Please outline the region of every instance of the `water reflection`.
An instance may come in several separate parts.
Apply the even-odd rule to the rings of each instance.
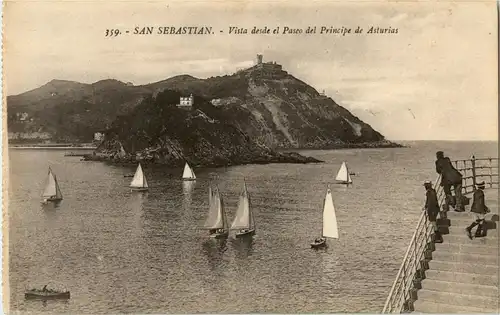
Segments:
[[[239,258],[246,258],[252,255],[253,253],[253,247],[254,241],[253,237],[243,237],[239,238],[231,239],[231,244],[236,253],[236,257]]]
[[[132,212],[131,212],[135,228],[137,228],[134,230],[138,233],[143,230],[143,224],[144,206],[148,199],[149,193],[147,192],[143,192],[145,193],[136,194],[132,193],[130,196],[129,201],[128,203]]]
[[[189,209],[191,205],[193,192],[195,184],[195,181],[183,181],[182,186],[183,184],[183,196],[184,194],[183,205],[185,210]]]
[[[227,239],[209,239],[202,243],[202,247],[203,251],[212,270],[215,270],[221,264],[223,260],[223,255],[225,251],[226,253],[227,247]]]
[[[196,181],[183,181],[183,192],[186,197],[186,195],[190,196],[195,185]]]
[[[334,241],[328,239],[328,247],[324,251],[320,251],[319,265],[318,267],[322,269],[318,272],[322,275],[322,286],[329,289],[327,291],[329,292],[328,296],[334,296],[336,292],[340,292],[339,283],[341,283],[338,278],[338,275],[344,271],[348,271],[348,267],[346,270],[341,270],[339,263],[339,256],[338,254],[340,249]]]
[[[129,201],[130,206],[132,210],[137,210],[137,212],[141,212],[143,209],[144,202],[147,201],[149,194],[148,192],[142,192],[144,193],[136,194],[132,193],[130,196]]]
[[[62,221],[64,221],[63,217],[66,215],[66,207],[62,207],[59,203],[57,204],[50,203],[46,204],[41,204],[41,214],[37,214],[33,213],[33,215],[37,217],[39,215],[43,216],[45,224],[44,228],[45,234],[49,233],[53,237],[56,235],[60,235],[59,227]]]
[[[49,307],[53,307],[57,304],[58,305],[62,305],[66,307],[69,303],[69,300],[57,299],[50,300],[40,299],[30,299],[25,301],[26,304],[31,304],[34,306],[41,304],[45,309],[48,305]]]
[[[59,208],[61,205],[62,201],[55,201],[57,202],[52,202],[42,203],[41,201],[40,205],[42,210],[51,210]]]

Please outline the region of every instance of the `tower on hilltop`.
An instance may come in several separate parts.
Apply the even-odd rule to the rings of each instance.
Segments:
[[[263,55],[261,54],[257,54],[257,64],[262,64],[263,59]]]

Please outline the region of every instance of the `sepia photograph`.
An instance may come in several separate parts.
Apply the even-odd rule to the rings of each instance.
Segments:
[[[496,1],[255,1],[176,1],[6,0],[3,6],[3,209],[2,300],[5,314],[32,314],[363,313],[499,313],[498,103],[498,10]]]

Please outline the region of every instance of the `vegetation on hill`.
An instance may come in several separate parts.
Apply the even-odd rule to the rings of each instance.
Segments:
[[[174,111],[180,95],[196,95],[195,108],[202,108],[208,116],[225,123],[228,131],[234,128],[244,133],[258,143],[271,148],[322,148],[398,146],[385,140],[383,136],[330,98],[320,94],[312,87],[279,69],[263,70],[258,67],[252,67],[234,74],[201,79],[186,75],[177,76],[158,82],[141,86],[135,86],[114,80],[105,80],[90,84],[58,80],[54,80],[39,88],[19,95],[8,97],[8,129],[10,133],[33,133],[38,132],[50,134],[53,141],[87,142],[92,140],[94,132],[110,129],[116,119],[135,119],[130,113],[138,114],[147,103],[156,102],[166,103],[157,98],[168,98],[169,105]],[[159,119],[166,125],[170,118],[163,115],[159,118],[147,118],[157,123]],[[19,114],[25,112],[29,115],[27,120],[20,121]],[[170,90],[165,94],[158,94],[166,90]],[[180,113],[171,115],[182,115],[187,113]]]
[[[153,97],[147,97],[131,112],[116,119],[107,133],[106,140],[97,150],[96,159],[102,159],[102,155],[114,160],[119,154],[120,144],[128,155],[118,158],[118,162],[141,160],[146,163],[163,163],[171,165],[181,165],[186,161],[193,165],[204,166],[214,166],[256,163],[285,162],[295,163],[318,162],[317,160],[292,153],[279,153],[257,143],[231,123],[225,112],[211,105],[209,101],[200,96],[196,96],[196,106],[191,110],[180,109],[175,105],[181,94],[176,91],[166,90]]]

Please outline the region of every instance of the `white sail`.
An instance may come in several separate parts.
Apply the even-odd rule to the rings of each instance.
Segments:
[[[130,184],[130,187],[135,188],[148,188],[148,186],[147,181],[143,173],[142,168],[140,162],[139,164],[136,171],[134,176]]]
[[[218,197],[219,201],[220,216],[222,217],[222,229],[226,229],[225,230],[229,227],[228,226],[227,218],[225,210],[223,197],[219,195]]]
[[[62,193],[58,184],[57,178],[55,174],[54,176],[54,179],[56,187],[56,197],[57,199],[61,199],[62,200],[63,198]]]
[[[209,184],[209,208],[212,204],[213,200],[213,192],[211,186],[211,184]]]
[[[239,199],[238,206],[235,218],[232,223],[231,229],[250,229],[254,226],[253,218],[250,207],[250,202],[247,190],[245,184]]]
[[[330,188],[328,188],[325,198],[324,202],[323,217],[323,237],[335,238],[339,238],[338,229],[336,215]]]
[[[183,173],[183,179],[196,179],[194,172],[187,162],[186,162]]]
[[[210,193],[211,201],[209,207],[209,211],[207,220],[205,221],[204,228],[209,229],[221,229],[227,227],[227,223],[224,210],[222,197],[221,197],[217,188],[216,188],[214,192]]]
[[[336,177],[337,182],[338,181],[341,181],[347,183],[352,183],[352,180],[349,173],[348,168],[345,162],[343,162],[340,168]]]
[[[59,187],[56,177],[53,173],[50,167],[49,168],[48,174],[44,190],[42,196],[44,198],[51,198],[62,199],[62,194]]]

